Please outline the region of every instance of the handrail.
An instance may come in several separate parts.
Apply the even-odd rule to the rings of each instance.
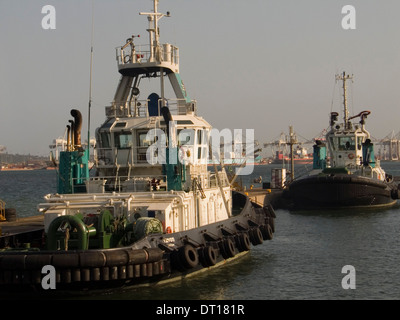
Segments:
[[[118,65],[122,65],[134,63],[138,63],[139,64],[144,63],[151,62],[151,53],[149,45],[133,45],[133,42],[132,45],[128,45],[120,46],[116,48],[116,56]],[[174,65],[179,65],[179,48],[173,45],[167,43],[157,46],[155,49],[156,54],[155,55],[156,60],[160,62],[168,62]]]

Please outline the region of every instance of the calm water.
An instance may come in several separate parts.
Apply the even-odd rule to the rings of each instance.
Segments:
[[[294,213],[284,210],[277,210],[276,231],[274,239],[255,247],[246,255],[232,263],[185,280],[150,288],[139,288],[109,293],[96,294],[87,298],[104,299],[227,299],[241,299],[245,300],[262,299],[400,299],[400,206],[388,210],[372,211],[362,211],[310,212]],[[8,207],[15,207],[20,216],[36,214],[36,204],[41,202],[44,194],[52,192],[56,183],[54,171],[30,171],[28,172],[0,172],[0,198],[6,201]],[[341,283],[344,276],[341,272],[344,265],[353,265],[356,271],[356,289],[343,290]],[[264,181],[268,181],[272,165],[255,167],[253,176],[243,178],[243,183],[249,185],[255,177],[262,176]],[[400,163],[383,164],[387,172],[400,176]]]

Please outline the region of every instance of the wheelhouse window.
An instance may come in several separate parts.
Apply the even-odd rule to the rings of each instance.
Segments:
[[[125,149],[132,148],[133,144],[132,143],[132,136],[131,132],[115,132],[114,135],[114,143],[116,148],[121,149]]]
[[[209,131],[203,130],[197,130],[197,146],[198,144],[197,153],[197,158],[200,164],[206,164],[207,162],[208,153],[207,136],[207,132]]]
[[[338,144],[339,150],[355,150],[355,144],[356,146],[355,137],[339,137],[338,140],[339,143]]]
[[[166,144],[166,139],[165,139],[161,136],[163,133],[162,129],[158,129],[158,130],[162,130],[155,133],[153,133],[149,131],[141,131],[137,132],[136,139],[137,137],[137,161],[140,163],[148,163],[147,155],[147,151],[149,147],[153,145],[159,141],[161,145],[157,147],[162,147],[162,145],[167,145]],[[157,157],[157,152],[153,155]]]
[[[195,130],[191,129],[184,129],[182,130],[178,130],[179,145],[194,145],[194,138]]]
[[[111,147],[110,138],[110,133],[108,132],[101,132],[100,135],[101,143],[101,147],[104,148],[109,148]]]
[[[140,132],[138,135],[139,147],[147,147],[151,145],[153,143],[149,140],[147,140],[147,131],[145,132]]]

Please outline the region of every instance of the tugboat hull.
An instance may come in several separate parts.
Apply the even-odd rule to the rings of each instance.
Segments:
[[[79,250],[7,250],[0,252],[0,294],[13,292],[20,293],[63,294],[73,291],[78,292],[82,290],[107,289],[142,284],[158,283],[165,280],[178,279],[199,271],[216,266],[221,262],[239,257],[244,253],[250,250],[251,246],[261,244],[265,240],[270,240],[273,236],[275,214],[271,206],[259,207],[251,202],[247,196],[239,193],[234,193],[233,204],[237,214],[228,219],[186,231],[173,233],[150,234],[130,246],[107,249]],[[47,273],[43,271],[45,266],[55,267],[55,290],[46,290]]]
[[[349,208],[357,208],[366,207],[370,208],[389,207],[396,204],[397,194],[397,190],[392,188],[387,183],[359,176],[351,175],[324,175],[320,176],[312,176],[294,181],[289,188],[289,195],[294,209]]]

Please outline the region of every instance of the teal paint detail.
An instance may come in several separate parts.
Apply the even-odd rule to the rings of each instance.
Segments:
[[[186,178],[186,166],[178,161],[173,161],[178,159],[178,148],[167,148],[166,157],[166,164],[163,164],[163,173],[167,178],[167,190],[169,191],[173,190],[178,191],[182,191],[182,184],[186,181],[185,176]]]
[[[176,79],[180,89],[183,97],[186,101],[186,103],[190,103],[191,101],[190,97],[187,94],[186,89],[181,78],[179,73],[173,73]]]
[[[374,148],[373,144],[370,139],[367,139],[362,145],[363,161],[363,165],[366,166],[370,166],[374,168],[375,166]]]
[[[313,169],[325,169],[326,167],[326,161],[327,153],[325,144],[319,143],[317,143],[317,144],[313,146]]]
[[[89,169],[88,165],[89,157],[89,150],[83,151],[70,151],[60,152],[60,160],[58,174],[58,181],[57,192],[61,194],[65,194],[80,193],[86,192],[86,187],[85,182],[89,177]]]

